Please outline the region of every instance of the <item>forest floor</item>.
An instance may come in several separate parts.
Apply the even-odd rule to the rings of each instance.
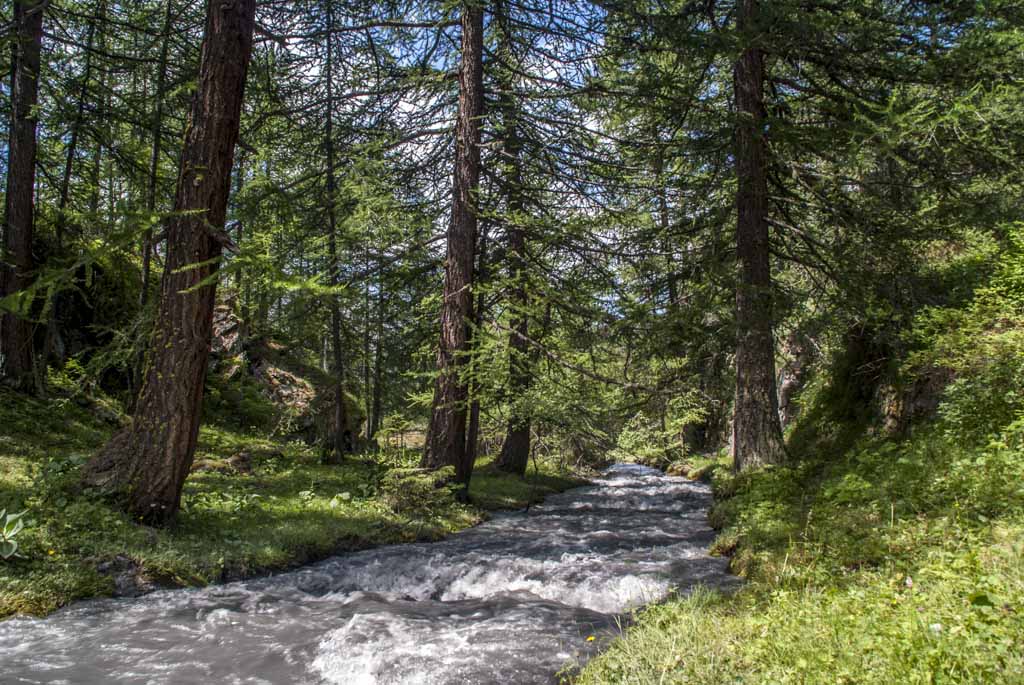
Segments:
[[[710,467],[717,502],[710,516],[720,535],[712,550],[732,556],[732,569],[748,581],[738,593],[726,595],[700,590],[639,612],[627,634],[574,678],[579,685],[603,683],[685,683],[689,685],[731,683],[1024,683],[1024,463],[1019,442],[969,447],[951,440],[936,429],[925,428],[906,441],[866,436],[845,447],[796,457],[794,467],[769,469],[736,477],[721,458]]]
[[[142,526],[96,497],[76,490],[79,467],[109,436],[117,424],[117,409],[67,396],[32,400],[0,389],[0,507],[10,512],[25,511],[25,528],[16,536],[19,558],[0,562],[0,618],[19,613],[43,615],[80,598],[137,593],[164,586],[197,586],[284,570],[338,553],[384,544],[439,538],[482,521],[489,510],[521,508],[547,494],[579,485],[583,480],[545,461],[534,466],[526,479],[505,476],[480,463],[470,486],[471,506],[453,503],[395,511],[388,504],[381,477],[392,468],[414,465],[417,456],[410,451],[351,458],[341,466],[322,466],[314,450],[301,442],[282,443],[264,436],[215,425],[203,426],[196,461],[198,468],[186,482],[182,510],[174,527],[162,530]]]

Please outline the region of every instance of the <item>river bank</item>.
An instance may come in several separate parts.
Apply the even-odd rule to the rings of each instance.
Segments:
[[[1024,561],[1020,442],[975,446],[959,444],[932,427],[901,441],[870,436],[845,447],[840,457],[828,452],[810,453],[793,465],[734,476],[725,458],[711,472],[717,500],[710,517],[720,531],[711,549],[731,556],[731,568],[747,582],[733,595],[704,590],[645,610],[622,638],[589,664],[576,679],[577,685],[608,685],[620,683],[674,683],[692,685],[731,683],[1015,683],[1024,681]]]
[[[515,509],[583,482],[579,476],[560,470],[555,462],[540,461],[524,480],[503,475],[482,464],[471,485],[472,506],[452,502],[396,512],[387,502],[380,481],[389,468],[415,464],[416,454],[408,449],[370,458],[352,458],[342,466],[321,466],[315,450],[300,442],[281,443],[266,436],[211,424],[202,428],[196,470],[188,480],[184,495],[185,508],[175,526],[165,530],[139,526],[122,513],[76,490],[77,470],[87,456],[105,441],[116,424],[113,411],[106,420],[95,406],[81,406],[58,396],[47,399],[27,398],[0,389],[0,506],[12,512],[25,510],[25,527],[17,536],[19,558],[0,562],[0,618],[17,614],[44,615],[77,599],[146,593],[161,587],[194,587],[286,570],[340,553],[384,544],[436,539],[477,524],[495,510]]]
[[[592,484],[554,495],[525,512],[496,514],[490,521],[437,542],[387,546],[333,558],[296,571],[266,578],[194,590],[163,590],[140,598],[79,603],[44,620],[16,619],[0,624],[0,654],[7,675],[32,683],[58,682],[72,672],[77,683],[109,683],[143,679],[153,683],[208,682],[219,680],[310,683],[550,683],[559,671],[580,665],[619,635],[625,612],[694,586],[732,587],[737,580],[726,572],[727,561],[705,553],[714,534],[705,517],[712,498],[708,486],[638,466],[617,466]]]

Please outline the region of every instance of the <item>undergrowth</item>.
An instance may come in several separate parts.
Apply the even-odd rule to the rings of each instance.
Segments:
[[[803,683],[1024,683],[1024,431],[1024,252],[1018,238],[985,287],[977,288],[968,302],[923,310],[907,338],[911,352],[900,370],[904,384],[934,368],[944,369],[954,378],[944,391],[937,417],[900,438],[883,435],[851,398],[856,393],[863,409],[864,388],[844,388],[841,358],[809,395],[800,424],[790,435],[791,464],[734,476],[724,459],[712,470],[717,503],[710,515],[720,532],[713,551],[732,555],[732,569],[747,581],[742,589],[728,596],[700,589],[641,612],[626,634],[578,675],[577,683]]]
[[[541,461],[525,480],[485,471],[471,484],[472,505],[459,504],[450,497],[431,495],[430,501],[413,502],[415,492],[388,493],[388,472],[415,465],[419,453],[392,448],[375,455],[353,456],[340,466],[321,466],[317,451],[299,441],[285,442],[223,422],[202,427],[196,463],[200,468],[186,482],[180,516],[170,529],[147,528],[77,487],[80,467],[116,428],[117,420],[100,421],[95,407],[56,388],[50,399],[31,399],[0,389],[0,507],[12,512],[27,510],[24,529],[18,533],[18,557],[0,561],[0,617],[18,613],[43,615],[75,599],[113,594],[116,576],[128,577],[129,590],[158,586],[195,586],[288,568],[336,553],[381,544],[438,538],[481,521],[487,508],[519,508],[547,493],[571,487],[580,481],[556,470],[554,463]]]
[[[625,638],[583,670],[579,683],[673,682],[678,683],[1024,683],[1024,550],[1024,473],[1018,448],[1024,433],[1016,433],[1017,449],[964,450],[934,430],[902,444],[868,441],[840,462],[817,461],[733,477],[726,468],[717,469],[714,484],[720,499],[712,518],[722,529],[716,551],[733,554],[733,569],[749,582],[732,597],[701,591],[645,611]]]

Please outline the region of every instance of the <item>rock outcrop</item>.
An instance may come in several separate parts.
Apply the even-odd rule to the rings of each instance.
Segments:
[[[248,335],[245,326],[228,302],[215,307],[209,384],[228,384],[235,388],[254,388],[259,397],[271,406],[265,414],[271,417],[273,425],[269,427],[277,434],[303,440],[310,444],[333,444],[336,393],[330,375],[304,362],[299,354],[280,341]],[[342,428],[351,436],[350,443],[354,448],[358,442],[365,416],[357,399],[349,394],[345,399],[347,406],[348,425]],[[222,402],[241,402],[246,392],[221,392]]]

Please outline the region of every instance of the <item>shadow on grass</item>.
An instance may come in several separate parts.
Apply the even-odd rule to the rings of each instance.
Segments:
[[[141,526],[101,499],[77,491],[78,470],[87,455],[102,445],[114,428],[65,401],[25,398],[0,390],[0,507],[28,507],[27,526],[18,537],[22,558],[0,563],[0,617],[18,613],[45,614],[76,599],[114,594],[116,588],[110,573],[130,572],[147,584],[178,586],[200,585],[289,569],[336,554],[385,544],[437,539],[478,523],[485,515],[480,509],[522,508],[548,494],[581,484],[581,480],[559,474],[549,465],[521,480],[487,468],[487,460],[474,478],[472,494],[476,507],[453,502],[416,519],[394,513],[383,501],[379,482],[390,466],[371,457],[353,458],[338,466],[322,466],[313,448],[297,443],[280,444],[263,435],[251,435],[220,426],[203,426],[197,458],[219,463],[243,450],[252,452],[253,473],[194,472],[185,483],[182,511],[174,525],[163,530]],[[42,480],[34,480],[33,472],[42,472]]]

